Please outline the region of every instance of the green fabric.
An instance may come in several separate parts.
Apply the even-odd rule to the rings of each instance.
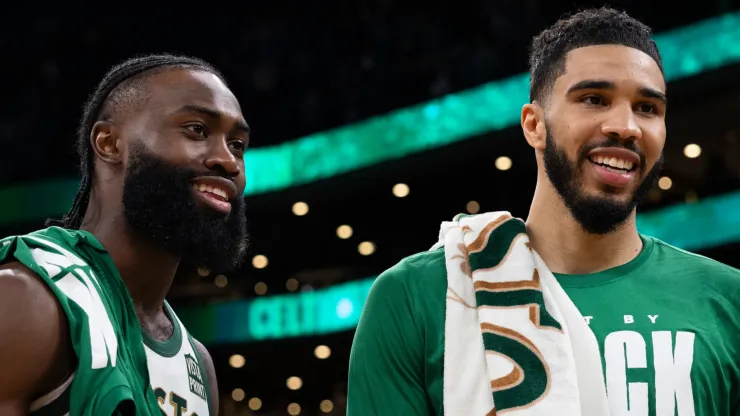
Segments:
[[[23,236],[10,237],[0,241],[0,263],[19,261],[35,273],[50,287],[65,313],[69,324],[70,339],[79,363],[67,397],[63,394],[58,400],[68,400],[70,415],[96,416],[117,414],[124,409],[134,409],[134,413],[122,412],[126,414],[159,416],[161,412],[150,386],[141,330],[131,300],[109,255],[92,235],[83,231],[70,231],[55,226]],[[33,416],[48,414],[45,407]],[[54,402],[47,407],[59,405]]]
[[[643,236],[644,247],[639,255],[629,263],[600,273],[578,276],[556,276],[592,328],[600,345],[612,415],[634,414],[652,416],[674,415],[721,416],[739,415],[740,373],[738,354],[740,347],[740,271],[718,262],[680,250],[654,238]],[[379,276],[369,294],[353,343],[350,360],[348,391],[348,416],[400,415],[411,416],[442,415],[445,307],[447,287],[444,251],[440,249],[408,257]]]

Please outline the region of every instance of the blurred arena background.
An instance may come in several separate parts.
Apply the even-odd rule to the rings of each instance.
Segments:
[[[527,48],[531,37],[569,10],[603,3],[581,1],[471,0],[441,4],[390,0],[306,2],[278,0],[247,2],[241,11],[234,6],[157,13],[151,10],[46,15],[28,10],[2,16],[0,44],[4,90],[0,111],[0,236],[41,229],[45,217],[66,212],[78,187],[74,135],[83,102],[108,67],[137,53],[174,52],[198,56],[215,64],[226,74],[253,130],[252,147],[246,156],[248,217],[251,237],[250,260],[236,274],[214,276],[202,270],[183,270],[168,298],[193,334],[211,349],[220,382],[222,415],[345,415],[347,363],[354,329],[373,277],[409,254],[428,249],[436,241],[439,224],[459,212],[505,210],[526,218],[536,173],[533,153],[521,136],[518,112],[527,99]],[[740,263],[740,0],[711,0],[702,4],[621,0],[610,3],[654,27],[664,60],[670,99],[665,173],[639,215],[640,231],[737,267]]]

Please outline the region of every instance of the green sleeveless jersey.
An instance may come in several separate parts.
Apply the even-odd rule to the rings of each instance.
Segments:
[[[151,348],[156,349],[156,341],[146,338],[140,326],[129,295],[109,255],[96,238],[87,232],[52,227],[26,235],[0,239],[0,263],[18,261],[33,271],[50,287],[66,314],[71,342],[78,361],[75,371],[65,383],[33,403],[30,410],[32,416],[99,415],[185,415],[183,397],[161,389],[155,392],[152,386],[149,360],[155,360],[153,367],[160,371],[168,366],[158,361],[159,355],[148,357]],[[183,330],[179,321],[167,306],[175,328],[176,341],[182,345],[189,344],[189,348],[179,348],[169,341],[171,354],[161,359],[181,359],[184,376],[176,374],[173,381],[185,378],[179,385],[194,386],[205,405],[198,415],[208,416],[205,374],[189,336],[181,336]],[[166,399],[178,405],[178,409],[168,410],[159,407]],[[158,383],[163,374],[156,373]],[[186,351],[177,355],[180,349]]]
[[[644,245],[640,254],[629,263],[603,272],[587,275],[555,275],[559,282],[578,308],[599,342],[611,416],[740,416],[740,271],[710,259],[678,249],[654,238],[642,236]],[[377,278],[369,294],[354,338],[350,360],[348,390],[348,416],[378,416],[385,415],[442,416],[445,318],[445,302],[447,282],[444,250],[440,249],[409,256]]]

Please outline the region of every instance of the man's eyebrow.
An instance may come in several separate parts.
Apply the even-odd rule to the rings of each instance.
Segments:
[[[212,108],[207,107],[199,105],[188,104],[181,107],[177,112],[190,112],[199,113],[207,117],[217,120],[221,120],[223,116],[220,112]],[[238,120],[236,126],[236,130],[248,134],[252,132],[249,126],[246,122],[242,120]]]
[[[568,89],[567,94],[571,94],[583,90],[612,90],[616,89],[616,85],[613,81],[594,79],[586,80],[580,81],[573,85]],[[667,103],[667,96],[663,93],[653,88],[643,86],[639,88],[638,93],[644,97],[661,101],[665,106]]]
[[[639,94],[647,98],[655,99],[662,102],[665,105],[667,105],[667,95],[655,89],[647,87],[641,87],[639,90]]]
[[[578,82],[570,87],[567,91],[567,94],[571,94],[578,91],[585,90],[597,89],[604,90],[612,90],[616,89],[616,85],[612,81],[602,80],[584,80]]]

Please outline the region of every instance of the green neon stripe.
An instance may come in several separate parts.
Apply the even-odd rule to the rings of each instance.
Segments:
[[[700,202],[676,205],[652,212],[637,215],[637,226],[641,233],[654,236],[670,244],[683,249],[695,251],[719,246],[727,243],[740,242],[740,190],[720,196],[705,199]]]
[[[0,226],[27,221],[31,221],[61,215],[69,210],[79,187],[79,179],[58,178],[36,183],[12,185],[8,187],[0,189]]]
[[[476,135],[513,126],[518,122],[520,107],[528,98],[528,74],[521,74],[510,78],[489,83],[475,88],[340,128],[315,134],[276,146],[255,149],[248,152],[245,158],[248,179],[245,194],[252,195],[275,191],[341,174],[364,167],[466,139]],[[655,36],[663,57],[667,80],[674,81],[734,63],[740,62],[740,12],[718,17]],[[0,189],[0,225],[59,215],[67,211],[78,188],[78,179],[62,178],[36,183],[18,185]]]
[[[529,85],[529,74],[521,74],[510,78],[489,83],[464,92],[453,94],[419,105],[402,109],[358,123],[305,137],[279,146],[253,150],[246,155],[248,179],[246,194],[257,194],[315,181],[417,152],[438,147],[484,133],[514,126],[519,122],[521,106],[528,101]],[[674,81],[740,61],[740,13],[733,13],[655,36],[663,59],[667,81]]]
[[[336,285],[326,289],[296,294],[264,297],[253,300],[246,300],[196,306],[177,310],[178,314],[194,337],[207,344],[219,344],[256,341],[331,333],[354,328],[357,324],[369,290],[375,278],[371,277],[357,281]],[[700,250],[740,240],[740,190],[723,196],[711,198],[692,204],[681,204],[650,213],[638,214],[638,228],[641,233],[653,236],[680,248],[691,250]]]

